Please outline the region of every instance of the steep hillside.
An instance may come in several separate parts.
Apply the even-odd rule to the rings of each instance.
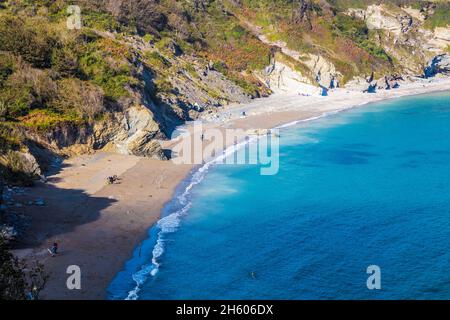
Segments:
[[[56,0],[2,0],[0,4],[0,164],[9,180],[27,181],[39,176],[61,156],[92,152],[99,149],[162,159],[167,157],[157,140],[168,138],[175,127],[206,112],[211,113],[230,103],[241,103],[273,93],[298,91],[314,95],[340,85],[363,91],[369,88],[388,88],[403,76],[429,76],[450,71],[449,58],[444,54],[450,52],[449,1],[398,0],[394,1],[326,0],[83,0],[76,1]],[[68,29],[67,24],[73,13],[66,10],[73,3],[81,8],[82,29]]]
[[[341,0],[327,1],[323,0],[271,1],[230,1],[230,9],[243,21],[254,26],[267,42],[281,47],[285,53],[307,67],[314,75],[321,74],[320,84],[327,87],[333,79],[338,79],[341,84],[353,83],[361,77],[378,79],[386,76],[411,75],[421,75],[426,64],[435,56],[446,52],[450,43],[450,4],[446,1],[433,2],[425,1],[371,1]]]
[[[0,146],[1,150],[0,161],[14,177],[23,172],[31,176],[40,176],[55,156],[83,153],[101,149],[164,159],[165,155],[155,140],[168,138],[175,126],[197,117],[200,112],[211,112],[215,107],[234,102],[245,102],[252,98],[266,95],[271,92],[251,74],[253,70],[263,68],[269,61],[270,50],[253,36],[228,20],[233,20],[214,5],[203,7],[196,3],[182,7],[175,1],[159,2],[151,1],[78,1],[82,9],[83,29],[70,31],[66,26],[68,1],[24,1],[4,2],[0,14]],[[206,14],[210,20],[202,20],[202,28],[197,28],[195,21]],[[219,33],[222,39],[215,39]]]

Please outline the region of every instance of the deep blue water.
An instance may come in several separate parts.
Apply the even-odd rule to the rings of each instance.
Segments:
[[[131,275],[146,265],[136,279],[141,282],[138,299],[432,299],[449,299],[450,293],[450,93],[404,98],[367,106],[281,130],[280,171],[276,176],[261,176],[258,166],[217,166],[210,169],[203,180],[192,188],[184,203],[190,204],[183,216],[163,222],[165,232],[161,237],[165,253],[152,252],[160,228],[153,228],[148,239],[112,283],[109,289],[111,298],[125,298],[136,285]],[[381,290],[368,290],[366,267],[377,264],[381,269]],[[156,270],[150,259],[156,253],[159,270],[153,277],[148,271]],[[166,209],[166,214],[176,210],[174,201]]]

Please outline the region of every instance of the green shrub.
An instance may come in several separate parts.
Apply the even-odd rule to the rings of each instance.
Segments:
[[[0,154],[4,154],[9,150],[19,150],[22,143],[23,143],[22,138],[22,137],[19,133],[15,131],[13,127],[4,122],[0,122]]]
[[[188,64],[185,65],[184,68],[193,78],[198,78],[199,76],[199,75],[196,70],[194,66],[193,65],[188,63]]]
[[[21,55],[24,60],[30,63],[35,67],[46,68],[50,67],[51,63],[51,52],[56,43],[56,41],[51,35],[46,25],[37,19],[24,19],[20,17],[16,17],[7,15],[0,15],[0,50],[7,51]]]
[[[429,17],[426,21],[425,23],[425,27],[427,27],[431,29],[434,29],[438,27],[445,27],[450,26],[450,3],[446,2],[440,2],[436,4],[436,9],[434,10],[434,14]]]
[[[83,123],[80,117],[75,111],[63,113],[64,114],[53,111],[49,109],[34,109],[27,115],[21,118],[20,119],[21,123],[23,126],[41,131],[47,131],[52,128],[53,128],[62,123],[72,122],[73,123]]]
[[[385,61],[391,61],[390,57],[383,48],[377,45],[371,41],[370,40],[366,40],[359,43],[360,47],[367,51],[368,52],[373,56],[377,58],[381,59]]]
[[[172,83],[168,80],[165,78],[164,78],[160,77],[162,78],[157,78],[154,82],[154,84],[158,93],[168,93],[172,91],[173,89]]]
[[[2,105],[3,112],[3,116],[7,118],[13,119],[20,116],[26,115],[30,111],[32,102],[34,101],[32,94],[32,88],[26,85],[21,86],[6,86],[0,89],[0,105]]]
[[[345,36],[349,38],[358,42],[361,42],[367,39],[369,34],[369,29],[364,21],[354,17],[349,16],[345,14],[338,14],[334,21],[334,26]]]
[[[84,55],[79,60],[80,71],[95,84],[99,85],[103,90],[105,94],[105,97],[114,100],[118,100],[119,98],[129,96],[129,92],[124,88],[127,86],[137,85],[137,80],[131,76],[131,70],[128,62],[123,59],[125,52],[118,51],[120,47],[112,48],[105,48],[101,42],[97,41],[90,44],[88,49]]]
[[[2,88],[5,82],[8,78],[13,72],[14,71],[14,67],[13,60],[10,54],[0,52],[0,88]]]
[[[149,43],[153,42],[154,40],[154,36],[151,34],[146,34],[143,38],[144,42]]]
[[[94,83],[102,87],[105,93],[105,97],[109,98],[115,101],[123,97],[127,97],[131,94],[124,88],[127,86],[131,86],[138,85],[138,81],[134,78],[130,76],[121,74],[123,75],[117,75],[110,77],[103,77],[96,79],[94,79]]]
[[[226,75],[228,71],[227,67],[225,63],[221,61],[214,61],[213,64],[214,71],[215,70],[221,73]]]
[[[45,272],[42,264],[36,262],[36,265],[32,267],[27,266],[24,261],[21,261],[10,252],[4,240],[0,238],[0,300],[25,300],[30,298],[35,299],[39,299],[39,294],[44,288],[48,280],[48,276]]]
[[[78,53],[74,49],[69,46],[58,46],[53,49],[51,57],[51,61],[52,69],[58,73],[62,77],[66,77],[77,76],[79,72],[79,68]]]
[[[147,64],[148,65],[153,69],[154,68],[159,69],[163,69],[171,67],[171,64],[169,60],[168,60],[158,52],[156,51],[152,51],[150,52],[146,52],[144,56]]]
[[[89,82],[73,78],[58,80],[58,91],[50,106],[55,110],[64,115],[69,115],[71,120],[77,120],[80,118],[87,118],[91,120],[106,111],[104,107],[104,94],[101,88]],[[69,119],[66,118],[65,121]]]
[[[334,20],[334,25],[337,30],[333,33],[336,37],[339,33],[349,38],[355,42],[358,46],[373,56],[379,59],[386,61],[391,61],[391,59],[384,49],[378,45],[374,43],[371,39],[369,30],[365,22],[355,17],[349,16],[345,14],[338,14]]]
[[[228,33],[227,31],[227,36],[234,39],[240,39],[245,36],[247,31],[241,26],[239,25],[235,25]]]
[[[98,30],[109,31],[122,31],[122,26],[111,14],[104,12],[98,12],[91,10],[85,10],[82,15],[83,21],[83,26],[94,29]]]

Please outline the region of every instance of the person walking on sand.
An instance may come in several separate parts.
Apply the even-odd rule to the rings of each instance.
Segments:
[[[53,256],[51,257],[55,257],[57,255],[58,251],[58,244],[55,242],[54,242],[51,248],[50,250],[49,248],[50,254]]]

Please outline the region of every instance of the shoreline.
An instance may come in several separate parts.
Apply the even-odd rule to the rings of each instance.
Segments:
[[[30,260],[37,259],[44,263],[51,276],[47,287],[42,294],[42,299],[106,299],[108,286],[117,274],[124,268],[124,264],[131,259],[137,246],[148,237],[149,232],[163,217],[163,210],[174,198],[177,188],[194,175],[197,169],[194,165],[176,165],[169,161],[165,162],[120,155],[99,153],[93,156],[82,156],[65,162],[65,167],[58,174],[49,177],[49,184],[38,184],[25,198],[32,199],[39,197],[50,199],[44,208],[25,208],[25,214],[32,216],[32,226],[26,236],[31,236],[34,240],[23,244],[24,248],[15,250],[16,255]],[[372,94],[361,94],[342,89],[328,97],[304,97],[296,95],[279,95],[254,100],[248,104],[228,107],[220,111],[219,115],[225,118],[208,122],[213,126],[249,129],[253,128],[266,129],[288,124],[293,125],[327,115],[374,103],[402,97],[428,94],[450,91],[450,79],[446,78],[428,84],[420,83],[407,84],[391,91]],[[74,264],[80,266],[82,271],[82,290],[69,291],[66,287],[65,282],[67,278],[66,267]],[[61,256],[50,258],[46,253],[46,249],[51,242],[56,240],[61,243]],[[118,173],[121,179],[120,184],[109,186],[103,184],[107,176]],[[243,111],[248,115],[244,118],[240,118]],[[59,221],[54,221],[56,214]]]

